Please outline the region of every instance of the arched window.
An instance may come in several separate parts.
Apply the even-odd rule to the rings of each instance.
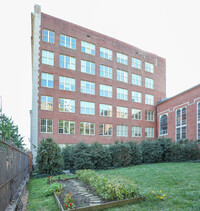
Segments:
[[[197,107],[197,139],[200,139],[200,102],[198,102]]]
[[[169,134],[168,133],[168,116],[169,115],[165,114],[161,116],[160,119],[160,136],[165,135]]]
[[[176,112],[176,141],[178,141],[182,139],[186,139],[186,135],[187,123],[187,115],[186,117],[187,111],[186,107],[182,107],[184,108],[177,109]]]

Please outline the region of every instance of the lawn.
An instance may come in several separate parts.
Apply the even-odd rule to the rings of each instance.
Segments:
[[[153,199],[147,198],[145,202],[134,204],[120,208],[107,209],[107,211],[113,211],[122,210],[124,211],[141,210],[200,210],[200,163],[162,163],[160,164],[148,164],[131,167],[109,170],[99,171],[99,173],[107,174],[112,175],[117,175],[121,177],[126,178],[135,182],[140,189],[141,193],[149,193],[154,194],[151,192],[156,190],[160,191],[167,196],[162,200],[157,197]],[[44,196],[44,192],[48,185],[45,177],[40,179],[31,179],[31,180],[28,186],[29,191],[28,206],[28,211],[44,210],[53,211],[59,210],[58,209],[56,202],[53,196],[48,197]]]

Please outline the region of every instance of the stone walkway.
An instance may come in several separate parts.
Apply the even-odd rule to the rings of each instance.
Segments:
[[[76,186],[77,187],[79,192],[76,192],[83,196],[85,196],[89,198],[90,200],[90,206],[100,205],[101,203],[101,199],[97,196],[94,195],[90,193],[89,194],[86,188],[82,186],[81,182],[76,181],[75,179],[71,179],[70,182],[72,182],[74,186]]]

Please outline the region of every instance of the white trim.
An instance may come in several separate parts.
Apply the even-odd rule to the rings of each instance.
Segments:
[[[197,114],[196,112],[197,116],[196,114],[197,120],[197,128],[196,126],[197,132],[196,131],[197,134],[197,141],[199,139],[198,136],[198,125],[200,122],[199,120],[198,122],[198,105],[200,102],[199,100],[197,103]]]
[[[167,136],[168,134],[168,132],[167,133],[167,134],[163,134],[161,135],[160,132],[160,120],[163,115],[167,115],[168,118],[168,113],[165,113],[159,116],[159,136],[163,136]],[[167,119],[169,120],[169,118]],[[167,122],[169,123],[169,121]],[[168,131],[168,128],[167,130]]]

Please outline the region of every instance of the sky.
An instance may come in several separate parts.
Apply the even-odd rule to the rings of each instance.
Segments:
[[[0,67],[0,96],[2,96],[2,110],[8,117],[12,117],[13,121],[19,128],[19,132],[23,137],[28,147],[28,140],[30,136],[30,112],[32,104],[32,75],[31,52],[31,14],[34,10],[34,4],[40,4],[42,12],[76,24],[115,38],[162,57],[166,58],[167,98],[175,95],[200,83],[200,15],[200,0],[101,0],[74,0],[70,1],[62,0],[47,0],[25,0],[13,1],[8,0],[1,3],[0,24],[1,24],[0,43],[1,60]]]

